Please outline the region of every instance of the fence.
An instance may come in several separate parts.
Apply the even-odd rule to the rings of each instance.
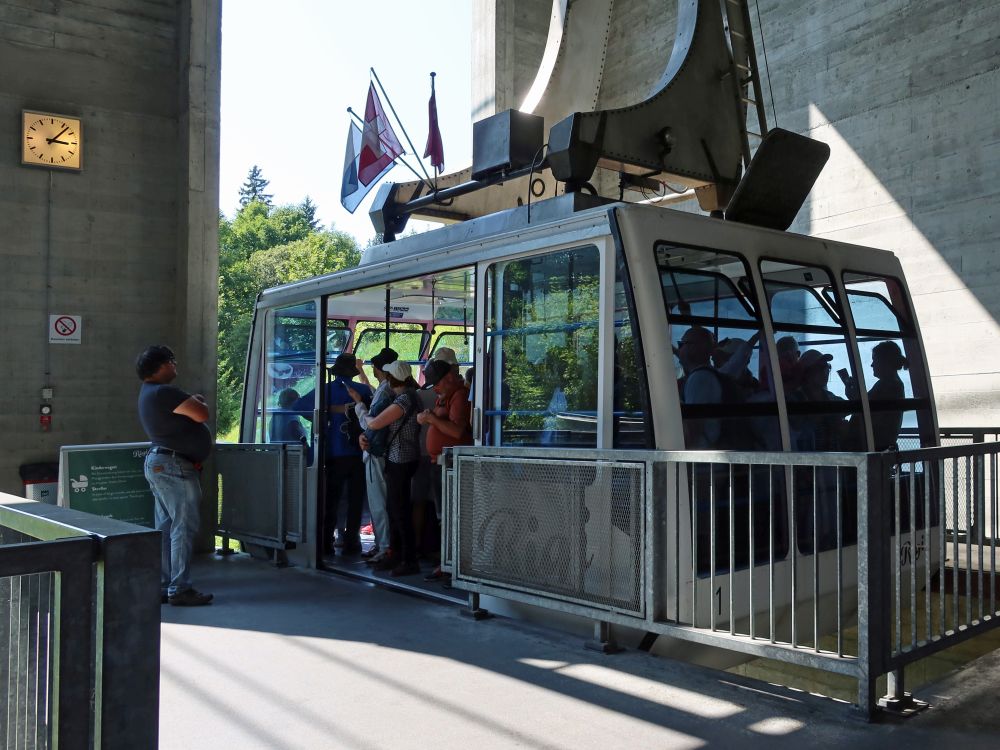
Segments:
[[[612,624],[843,674],[858,680],[858,706],[870,717],[876,706],[876,678],[888,673],[890,696],[903,697],[902,666],[997,625],[994,569],[997,523],[953,524],[952,519],[997,519],[997,444],[973,444],[884,454],[817,454],[566,450],[465,447],[454,449],[449,473],[445,548],[451,551],[454,585],[475,596],[488,594],[587,617],[604,627]]]
[[[156,531],[63,508],[0,494],[0,640],[6,647],[0,661],[0,740],[9,748],[156,748],[158,736],[160,534]]]
[[[220,504],[218,532],[225,539],[233,538],[266,547],[283,550],[287,544],[304,541],[306,532],[305,507],[305,460],[302,446],[298,444],[221,444],[216,445],[216,461],[220,484]]]

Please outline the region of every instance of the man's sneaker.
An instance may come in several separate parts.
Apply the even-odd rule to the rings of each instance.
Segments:
[[[169,597],[169,604],[173,606],[198,606],[207,605],[212,602],[213,595],[199,592],[192,588],[177,593]]]

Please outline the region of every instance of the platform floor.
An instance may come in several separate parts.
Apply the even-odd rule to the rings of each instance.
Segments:
[[[163,609],[160,730],[161,748],[392,748],[663,748],[824,747],[881,748],[885,746],[991,748],[1000,746],[1000,714],[994,707],[1000,684],[1000,655],[995,652],[918,694],[934,705],[916,718],[867,725],[845,704],[727,674],[630,651],[608,656],[584,650],[577,638],[502,618],[476,622],[460,616],[458,606],[392,591],[342,576],[294,568],[282,569],[240,555],[224,559],[207,557],[196,565],[195,585],[217,596],[212,607]]]

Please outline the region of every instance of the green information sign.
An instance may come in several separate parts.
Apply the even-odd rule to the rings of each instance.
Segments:
[[[149,527],[154,527],[153,496],[144,475],[144,460],[149,451],[149,444],[115,444],[86,446],[63,446],[60,457],[60,504],[69,508]]]

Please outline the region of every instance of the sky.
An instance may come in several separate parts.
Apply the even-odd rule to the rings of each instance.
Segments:
[[[437,105],[445,155],[445,173],[462,169],[471,162],[471,0],[383,0],[353,3],[339,0],[228,0],[223,4],[222,56],[220,210],[231,218],[238,209],[238,191],[252,165],[260,166],[276,205],[300,203],[307,194],[318,207],[317,216],[324,227],[347,231],[363,246],[375,235],[367,212],[378,187],[374,187],[352,216],[340,205],[340,187],[351,106],[363,119],[371,67],[375,69],[416,150],[422,156],[427,136],[431,70],[436,72]],[[416,179],[405,166],[396,166],[384,179],[397,183]],[[401,131],[396,133],[408,154],[413,153]],[[382,104],[391,118],[387,101]]]

